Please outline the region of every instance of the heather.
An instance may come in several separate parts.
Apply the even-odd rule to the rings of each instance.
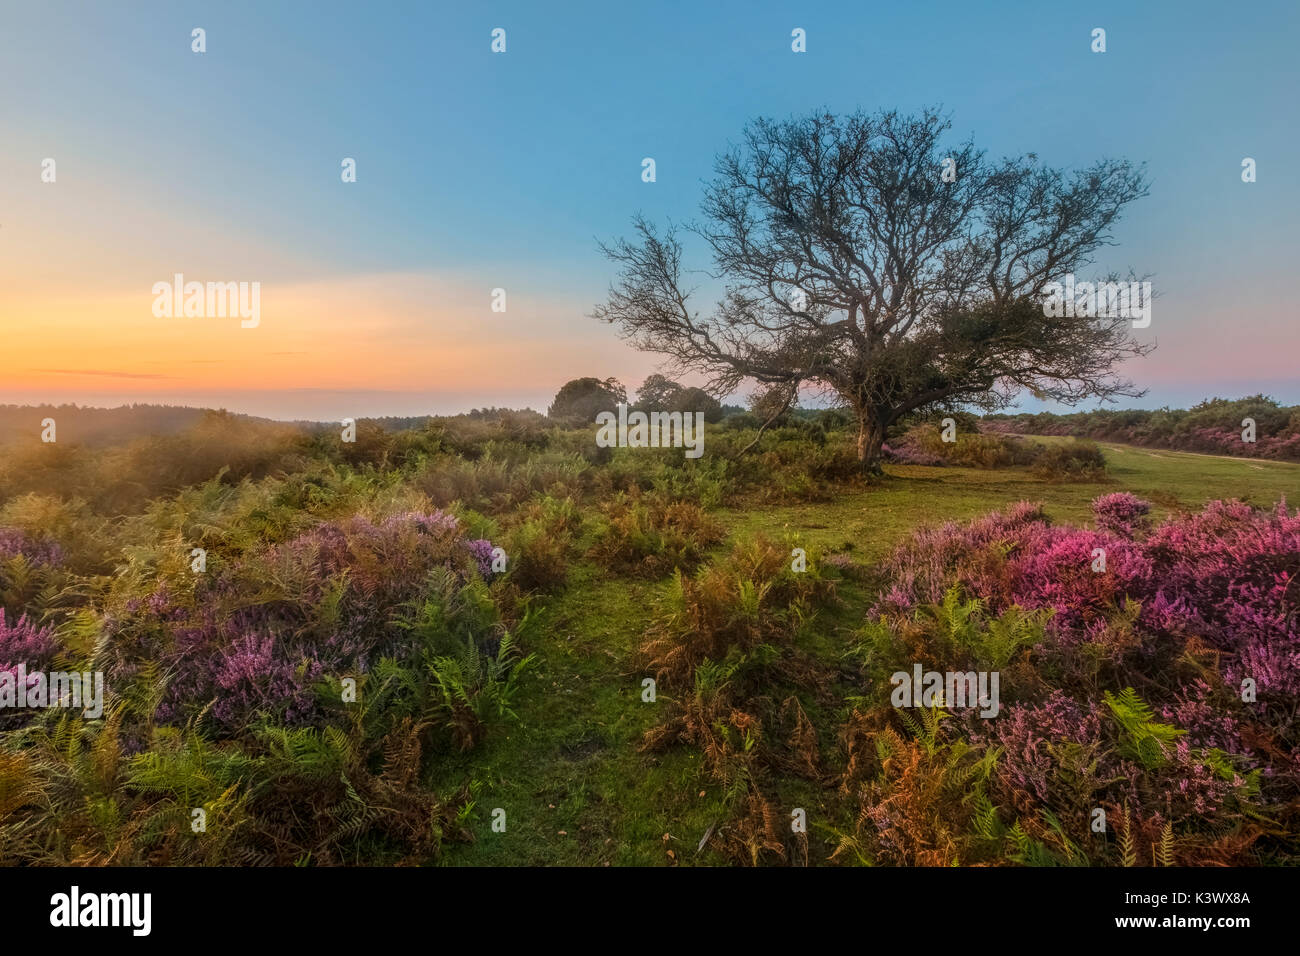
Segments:
[[[987,432],[1032,435],[1068,436],[1183,451],[1300,462],[1300,406],[1286,406],[1261,394],[1235,400],[1216,398],[1202,402],[1190,409],[1124,410],[1099,409],[1094,411],[1066,414],[1048,412],[986,415],[980,424]],[[1243,439],[1246,418],[1255,423],[1254,441]]]
[[[856,707],[845,732],[850,741],[860,725],[881,726],[892,752],[845,782],[860,807],[860,823],[842,836],[841,851],[880,861],[939,864],[946,862],[1130,863],[1137,858],[1187,863],[1245,863],[1295,850],[1285,828],[1293,818],[1300,782],[1295,759],[1300,628],[1286,589],[1300,569],[1300,516],[1281,503],[1269,510],[1235,501],[1212,501],[1198,512],[1174,516],[1146,532],[1149,503],[1120,492],[1093,501],[1098,529],[1054,525],[1039,506],[1024,502],[972,522],[942,524],[913,533],[886,561],[887,580],[857,653],[867,678],[919,659],[942,669],[991,668],[1001,671],[1004,713],[991,722],[937,708],[931,715],[883,717],[879,705]],[[1118,839],[1104,839],[1089,825],[1098,810],[1106,814]],[[927,801],[897,793],[905,783],[931,794]],[[949,777],[954,777],[971,799],[954,799]],[[1104,572],[1096,564],[1098,549],[1107,555]]]
[[[1146,531],[1149,526],[1150,503],[1129,492],[1116,492],[1097,498],[1093,503],[1093,510],[1098,528],[1113,532],[1124,537],[1131,538]]]
[[[1143,451],[988,436],[958,412],[959,442],[941,443],[934,421],[904,421],[888,438],[896,453],[883,478],[867,481],[856,468],[853,432],[838,413],[790,413],[760,433],[757,415],[730,414],[708,430],[704,458],[687,460],[678,449],[597,448],[591,428],[558,424],[534,413],[491,410],[450,418],[358,422],[357,442],[345,446],[328,426],[286,426],[219,415],[187,415],[173,428],[18,451],[0,460],[0,669],[103,671],[105,716],[91,721],[75,710],[5,709],[0,716],[0,860],[13,864],[140,865],[568,864],[573,865],[1185,865],[1295,864],[1300,797],[1297,713],[1300,470],[1290,464],[1152,455]],[[894,707],[890,677],[919,663],[926,671],[999,673],[1000,711],[991,719],[947,700],[934,707]],[[508,812],[508,833],[491,830],[494,808]],[[810,825],[791,830],[796,807]]]
[[[33,539],[19,529],[3,527],[0,531],[0,560],[9,560],[20,559],[29,565],[39,565],[58,566],[62,560],[62,551],[58,544],[49,540]]]
[[[44,714],[16,711],[5,717],[22,719],[13,780],[29,788],[49,785],[50,775],[78,774],[79,760],[97,761],[99,777],[82,778],[74,790],[89,799],[110,780],[120,789],[95,796],[84,812],[67,805],[60,814],[60,827],[94,828],[96,814],[128,815],[120,832],[132,834],[126,858],[98,839],[78,850],[83,862],[233,861],[328,862],[341,848],[338,828],[351,820],[351,837],[376,841],[371,853],[437,853],[438,843],[425,828],[442,813],[454,819],[457,807],[412,787],[431,755],[471,749],[492,730],[515,718],[511,706],[519,679],[533,664],[519,646],[530,626],[524,603],[492,584],[491,541],[468,538],[455,515],[427,508],[317,522],[279,542],[212,555],[212,564],[200,575],[181,565],[158,567],[155,554],[131,554],[104,596],[104,614],[92,623],[76,615],[62,629],[71,639],[81,627],[93,627],[94,643],[59,642],[55,628],[0,615],[0,664],[41,669],[57,656],[104,671],[116,701],[111,717],[98,727],[81,722],[73,731]],[[168,826],[186,801],[235,814],[247,829],[236,845],[190,847]],[[395,830],[358,794],[340,790],[330,806],[328,779],[352,764],[362,785],[419,811]],[[323,788],[309,798],[320,803],[321,818],[305,831],[278,821],[281,787],[307,786],[312,780]],[[5,830],[5,852],[21,859],[47,859],[49,851],[28,843],[22,828]],[[406,780],[396,791],[392,773]]]
[[[269,715],[287,726],[324,726],[330,713],[316,688],[325,677],[366,680],[383,661],[410,662],[428,645],[442,654],[456,654],[464,646],[495,655],[504,625],[484,584],[491,576],[491,542],[463,538],[456,517],[436,510],[392,514],[380,521],[357,516],[345,521],[327,522],[286,541],[249,554],[200,578],[198,586],[182,598],[160,589],[142,601],[130,599],[109,623],[123,635],[149,635],[143,660],[128,655],[116,662],[125,681],[153,659],[171,675],[153,719],[161,723],[209,722],[223,732],[237,731]],[[438,626],[421,629],[422,640],[413,640],[407,618],[415,606],[422,616],[437,615]]]
[[[21,663],[30,671],[41,670],[49,664],[58,648],[57,643],[50,629],[41,627],[23,615],[14,620],[7,620],[4,610],[0,608],[0,671],[15,673]]]

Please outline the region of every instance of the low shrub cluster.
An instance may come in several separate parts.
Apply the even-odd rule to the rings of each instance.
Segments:
[[[888,584],[854,651],[865,690],[841,731],[846,761],[841,787],[856,821],[841,833],[837,858],[861,862],[936,865],[1011,862],[1031,864],[1242,864],[1297,861],[1296,830],[1300,808],[1300,631],[1294,582],[1300,573],[1300,514],[1224,500],[1150,528],[1147,502],[1122,493],[1096,499],[1097,530],[1053,525],[1038,506],[1024,503],[966,524],[951,523],[914,533],[887,561]],[[999,673],[1001,710],[993,721],[947,703],[912,711],[891,706],[889,676],[918,662],[926,671]]]
[[[1094,441],[1073,439],[1066,443],[1038,445],[1030,468],[1034,475],[1048,481],[1102,481],[1106,475],[1106,463],[1102,451]]]
[[[679,571],[668,600],[668,609],[647,634],[641,650],[644,665],[672,695],[666,704],[666,715],[645,737],[647,751],[685,744],[700,750],[708,778],[724,787],[729,818],[708,832],[704,841],[733,861],[750,865],[778,861],[807,863],[809,857],[808,834],[792,832],[789,823],[770,798],[770,779],[778,773],[816,780],[822,771],[817,735],[805,707],[825,688],[820,666],[799,645],[811,628],[817,609],[834,600],[836,573],[813,552],[807,554],[807,571],[795,571],[790,549],[760,537],[737,543],[731,553],[689,576]]]
[[[102,611],[82,608],[54,626],[0,613],[0,670],[53,668],[102,673],[108,690],[104,720],[86,721],[78,709],[12,710],[0,753],[0,859],[10,863],[345,862],[356,856],[427,859],[446,837],[465,838],[466,794],[444,800],[420,785],[425,762],[443,751],[474,748],[495,723],[510,718],[518,681],[533,665],[520,646],[530,630],[530,616],[507,582],[491,581],[490,542],[467,537],[456,517],[435,509],[325,521],[277,542],[235,551],[214,548],[204,571],[142,551],[128,558],[102,596]],[[23,561],[57,558],[55,549],[6,529],[0,540]],[[207,840],[190,825],[197,809],[221,836]]]
[[[700,563],[708,549],[720,542],[725,535],[722,526],[693,502],[667,500],[658,495],[643,496],[620,495],[602,505],[596,524],[595,541],[588,554],[601,566],[622,573],[630,573],[653,578],[662,576],[676,569],[691,570]]]
[[[1193,452],[1296,461],[1300,461],[1300,406],[1284,406],[1262,394],[1235,400],[1213,398],[1186,410],[1163,408],[1155,410],[1100,410],[1063,415],[1047,412],[991,415],[982,420],[983,429],[1021,434],[1060,435]],[[1243,440],[1246,418],[1255,422],[1254,442]]]
[[[1036,477],[1051,481],[1095,481],[1105,478],[1106,464],[1102,451],[1094,442],[1078,440],[1051,444],[1028,441],[995,432],[958,432],[953,441],[943,441],[943,431],[931,422],[915,425],[884,447],[887,460],[897,464],[962,466],[989,469],[1028,465]]]

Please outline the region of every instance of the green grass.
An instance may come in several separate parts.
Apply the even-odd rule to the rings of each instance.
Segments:
[[[639,752],[640,737],[656,720],[656,704],[643,703],[634,651],[661,602],[667,580],[649,582],[611,576],[589,563],[577,563],[563,592],[547,598],[536,648],[542,664],[524,683],[516,707],[521,720],[491,737],[474,754],[438,759],[431,784],[447,791],[472,776],[480,786],[473,824],[476,842],[448,846],[441,862],[450,865],[648,865],[721,863],[711,849],[697,855],[696,847],[709,825],[725,817],[720,789],[699,771],[699,753],[682,746],[657,755]],[[871,487],[846,491],[829,502],[783,506],[737,507],[715,511],[733,539],[761,532],[778,539],[785,533],[831,550],[850,550],[859,561],[876,561],[918,524],[968,519],[1020,500],[1041,501],[1054,522],[1090,522],[1092,498],[1114,491],[1131,491],[1154,502],[1157,517],[1224,496],[1269,506],[1282,497],[1300,504],[1300,465],[1232,459],[1104,444],[1111,476],[1105,482],[1047,483],[1020,469],[998,470],[889,466],[888,477]],[[841,651],[871,597],[846,581],[841,587],[842,607],[819,617],[808,649],[830,658]],[[830,809],[817,785],[795,779],[778,781],[771,795],[781,807],[804,806],[810,820],[825,821]],[[834,717],[805,701],[826,753],[833,752]],[[507,835],[493,834],[488,821],[493,807],[507,810]],[[813,826],[810,841],[824,839]]]

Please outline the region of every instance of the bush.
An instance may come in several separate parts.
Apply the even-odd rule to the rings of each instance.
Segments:
[[[924,451],[914,445],[900,444],[895,448],[887,443],[882,446],[882,452],[886,461],[901,465],[942,466],[947,464],[946,460],[941,456]]]
[[[4,715],[22,729],[0,739],[0,860],[7,863],[327,863],[369,858],[426,862],[446,839],[468,839],[462,820],[468,796],[443,801],[422,784],[426,754],[476,745],[495,722],[512,717],[512,697],[533,660],[518,645],[528,635],[528,614],[512,624],[497,601],[503,586],[488,583],[481,557],[488,540],[468,538],[454,516],[420,509],[320,522],[274,542],[214,548],[205,574],[192,573],[176,538],[156,550],[134,547],[104,589],[102,613],[81,609],[55,628],[0,613],[0,667],[102,669],[114,697],[102,721],[86,721],[78,711],[19,710]],[[211,482],[186,499],[215,540],[232,538],[223,509],[247,504],[238,490]],[[206,808],[212,841],[188,840],[190,807]],[[49,546],[5,533],[2,540],[22,552],[52,556]],[[356,681],[358,705],[345,703],[344,678]],[[149,520],[170,520],[162,507]]]
[[[936,461],[952,465],[991,469],[1016,464],[1026,464],[1034,458],[1034,451],[1023,442],[1000,435],[966,431],[957,433],[954,441],[945,442],[940,427],[928,423],[915,426],[904,434],[891,449],[892,457],[902,463],[931,463]]]
[[[532,504],[525,512],[524,520],[507,534],[508,578],[526,591],[545,591],[559,587],[567,579],[569,554],[576,528],[580,526],[581,520],[570,499],[560,502],[553,499],[545,499]]]
[[[602,506],[594,541],[589,554],[600,566],[653,578],[659,577],[676,569],[693,570],[703,558],[708,549],[723,539],[724,529],[697,505],[686,501],[667,501],[657,496],[648,498],[620,495]]]
[[[1095,499],[1092,504],[1092,508],[1098,528],[1110,531],[1131,538],[1147,530],[1150,525],[1149,515],[1151,504],[1128,492],[1118,492]]]
[[[841,733],[849,755],[842,782],[859,822],[841,834],[839,855],[870,862],[1239,864],[1293,858],[1285,837],[1258,822],[1286,812],[1300,779],[1292,754],[1299,740],[1300,621],[1286,593],[1300,554],[1300,513],[1255,510],[1239,502],[1212,502],[1199,514],[1174,517],[1146,532],[1147,502],[1122,493],[1096,499],[1099,530],[1051,526],[1040,508],[1025,503],[971,522],[918,531],[885,562],[886,584],[856,652],[870,697],[852,698],[853,710]],[[886,707],[880,694],[890,670],[908,671],[914,661],[936,669],[1000,671],[1003,712],[995,723],[940,708],[918,713]],[[1100,806],[1118,834],[1114,843],[1091,840],[1089,821]],[[1240,690],[1249,676],[1259,696],[1245,703]]]
[[[834,579],[821,573],[815,554],[809,554],[808,570],[799,573],[792,569],[791,550],[760,536],[736,544],[729,555],[691,576],[678,571],[669,600],[669,610],[648,636],[641,650],[653,674],[678,686],[692,684],[696,666],[705,660],[726,661],[730,650],[747,651],[762,643],[789,643],[816,605],[834,596]]]
[[[1035,458],[1031,470],[1035,476],[1048,481],[1098,481],[1104,479],[1106,472],[1105,458],[1100,448],[1095,442],[1075,439],[1065,443],[1045,445]]]

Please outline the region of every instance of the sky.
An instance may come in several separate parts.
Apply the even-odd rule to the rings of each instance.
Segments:
[[[313,419],[454,412],[479,406],[544,407],[568,378],[616,376],[632,390],[661,363],[589,316],[615,276],[596,243],[629,234],[631,216],[690,222],[715,159],[755,116],[939,106],[953,119],[953,142],[971,135],[992,157],[1034,151],[1048,164],[1074,169],[1108,156],[1147,163],[1151,194],[1130,207],[1095,269],[1151,274],[1157,295],[1150,328],[1135,334],[1158,347],[1122,370],[1149,393],[1124,405],[1154,407],[1260,392],[1300,404],[1300,313],[1294,276],[1300,184],[1288,164],[1300,153],[1294,98],[1300,87],[1300,3],[1276,0],[1230,6],[1195,2],[777,3],[337,3],[330,0],[112,3],[0,0],[0,403],[166,403],[223,407],[268,417]],[[155,282],[258,282],[260,320],[246,329],[238,317],[155,316]],[[1257,182],[1241,182],[1242,158],[1256,159]],[[793,28],[806,30],[807,53],[791,52]],[[642,158],[655,158],[656,182],[642,182]],[[686,245],[692,268],[708,268],[702,249]],[[1090,50],[1095,27],[1106,29],[1106,53]],[[341,181],[343,159],[356,160],[356,183]],[[506,52],[491,52],[493,29],[506,30]],[[193,29],[205,30],[206,53],[192,51]],[[505,312],[492,311],[493,289],[505,289]],[[45,159],[55,160],[54,182],[42,181]]]

